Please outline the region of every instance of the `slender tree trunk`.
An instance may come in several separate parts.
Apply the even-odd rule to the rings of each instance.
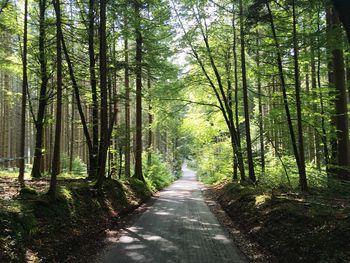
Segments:
[[[234,16],[232,21],[233,33],[233,47],[232,45],[233,50],[234,70],[234,92],[235,112],[235,119],[234,121],[237,128],[237,138],[239,147],[241,146],[240,133],[238,128],[239,126],[239,109],[238,88],[238,69],[237,48],[237,38],[236,33],[235,18]],[[238,179],[238,162],[237,155],[234,150],[234,154],[233,173],[233,179],[236,180]]]
[[[149,99],[148,118],[148,145],[147,149],[148,153],[147,159],[148,158],[147,162],[149,168],[152,164],[152,160],[153,146],[153,132],[152,128],[153,120],[152,108],[151,93],[151,82],[150,69],[148,65],[147,74],[148,74],[147,79],[148,89],[149,95],[148,93]]]
[[[22,80],[22,98],[21,121],[21,130],[20,143],[20,147],[19,158],[20,156],[19,165],[19,175],[18,179],[22,187],[24,186],[25,159],[25,148],[26,126],[26,109],[27,91],[28,87],[27,64],[27,46],[28,12],[28,0],[25,0],[24,5],[24,24],[23,43],[22,66],[23,73]]]
[[[311,95],[313,96],[317,96],[317,78],[316,69],[315,54],[315,50],[314,48],[315,44],[313,40],[311,42],[311,51],[310,49],[311,55],[311,89],[312,87]],[[312,133],[312,128],[310,128],[310,135],[312,135],[314,140],[314,147],[310,147],[310,157],[315,159],[317,167],[320,171],[321,167],[320,148],[320,143],[319,136],[315,130]],[[318,106],[314,103],[312,104],[314,112],[318,112]]]
[[[131,160],[131,153],[130,132],[130,89],[129,68],[129,52],[128,37],[126,36],[124,37],[125,67],[124,78],[125,84],[124,82],[125,88],[125,177],[129,178],[130,176]],[[127,27],[128,26],[126,18],[125,19],[125,27]]]
[[[61,139],[62,117],[62,55],[61,40],[62,36],[61,25],[61,19],[60,0],[53,0],[54,7],[56,15],[56,51],[57,75],[56,74],[57,87],[56,115],[55,136],[53,153],[52,164],[52,168],[50,184],[49,193],[52,198],[56,198],[57,186],[57,177],[60,173],[60,165]]]
[[[346,62],[346,83],[347,87],[348,101],[350,100],[350,56],[349,51],[350,53],[350,48],[349,48],[346,53],[347,53],[345,60]]]
[[[97,88],[97,84],[95,68],[96,66],[94,45],[95,21],[95,14],[94,10],[95,6],[95,0],[89,0],[89,11],[88,16],[89,20],[88,39],[89,59],[90,81],[92,96],[92,151],[89,151],[89,164],[90,162],[89,171],[89,178],[96,178],[98,170],[98,162],[99,140],[99,136],[98,107]]]
[[[326,128],[325,111],[324,102],[321,83],[321,54],[320,41],[318,36],[317,41],[318,45],[317,46],[317,87],[319,91],[320,107],[321,113],[321,117],[322,137],[321,135],[323,145],[324,153],[324,158],[326,167],[326,171],[328,180],[328,182],[331,177],[329,163],[330,165],[329,154],[329,149]],[[318,16],[318,32],[320,29],[320,13]]]
[[[263,114],[262,97],[261,79],[260,66],[260,49],[259,51],[260,45],[259,37],[259,33],[257,30],[257,38],[256,42],[257,48],[256,60],[257,68],[257,78],[258,84],[257,82],[258,88],[258,100],[259,120],[259,131],[260,151],[260,156],[261,168],[262,174],[265,174],[265,153],[264,132]]]
[[[74,98],[74,92],[72,92],[71,101],[71,126],[70,143],[70,149],[69,166],[69,172],[72,172],[73,170],[74,151],[75,145],[74,145],[75,143],[75,115]]]
[[[46,57],[45,45],[46,39],[46,25],[45,21],[46,11],[46,0],[39,0],[39,57],[40,69],[41,83],[40,90],[39,105],[37,117],[35,121],[36,131],[36,137],[34,157],[32,172],[32,177],[41,177],[41,168],[42,154],[43,136],[43,132],[45,112],[46,107],[47,103],[47,89],[48,79]]]
[[[137,179],[144,180],[142,169],[142,110],[142,50],[143,40],[141,32],[140,9],[139,4],[135,3],[134,5],[137,22],[135,33],[136,35],[136,94],[136,137],[135,160],[135,176]]]
[[[247,155],[249,172],[249,176],[250,180],[254,183],[256,180],[256,176],[255,176],[252,146],[250,128],[249,103],[248,105],[248,91],[246,71],[245,50],[245,40],[243,20],[243,5],[242,0],[240,0],[239,5],[240,3],[240,21],[241,51],[241,55],[242,77],[243,100],[244,111],[245,123],[246,133]]]
[[[228,89],[227,87],[228,99],[228,103],[230,108],[232,109],[233,107],[233,93],[231,77],[231,70],[232,72],[231,65],[231,57],[230,55],[231,49],[227,50],[225,57],[225,63],[226,73],[227,83]],[[233,176],[233,180],[237,180],[238,176],[238,164],[236,154],[234,149],[232,147],[233,151],[232,160]],[[233,30],[235,30],[234,28],[233,26]]]
[[[295,0],[293,0],[292,4],[293,12],[293,38],[294,60],[294,71],[296,102],[297,118],[299,149],[299,183],[302,190],[305,191],[307,190],[307,180],[305,166],[304,144],[303,137],[302,115],[300,89],[299,63],[299,50],[297,38],[297,31],[296,27],[297,23],[296,19]]]
[[[96,186],[98,187],[102,186],[103,181],[105,178],[105,174],[107,155],[108,148],[109,144],[108,139],[108,99],[107,74],[108,76],[107,67],[107,47],[106,24],[106,12],[107,0],[100,0],[100,25],[99,29],[100,37],[99,35],[100,47],[100,94],[101,98],[100,115],[100,129],[101,133],[100,137],[99,156],[99,163],[98,180]]]

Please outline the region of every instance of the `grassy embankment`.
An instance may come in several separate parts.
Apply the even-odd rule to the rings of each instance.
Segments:
[[[242,186],[236,183],[220,183],[211,188],[211,193],[217,201],[248,238],[256,242],[273,255],[278,262],[350,262],[350,195],[338,192],[312,190],[312,193],[306,194],[278,189],[272,189],[268,190],[264,187]]]
[[[106,180],[102,188],[98,190],[94,188],[94,182],[86,179],[82,176],[63,174],[59,179],[58,198],[54,202],[46,194],[49,182],[47,177],[35,180],[26,179],[26,188],[21,190],[16,180],[17,173],[0,172],[0,262],[79,262],[91,254],[93,254],[93,250],[102,246],[105,230],[114,226],[126,215],[130,213],[152,195],[156,191],[169,185],[175,178],[164,165],[158,163],[146,172],[146,184],[133,178],[120,180]]]

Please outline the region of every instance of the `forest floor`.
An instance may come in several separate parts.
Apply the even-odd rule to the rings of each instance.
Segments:
[[[317,191],[311,194],[305,194],[275,190],[269,191],[259,188],[243,186],[233,183],[224,183],[206,189],[205,194],[208,200],[214,200],[222,207],[231,218],[227,224],[238,237],[237,244],[249,258],[251,262],[327,262],[350,262],[350,197],[334,193],[330,195]],[[247,243],[247,239],[252,241]]]
[[[58,183],[59,187],[58,200],[54,202],[45,194],[49,185],[49,179],[42,179],[26,180],[26,188],[21,191],[15,177],[0,175],[0,262],[87,262],[86,259],[94,255],[99,248],[103,247],[103,240],[106,234],[106,229],[115,228],[116,222],[122,222],[124,217],[132,212],[151,196],[151,191],[138,180],[123,181],[109,180],[100,191],[95,189],[92,182],[81,178],[61,178]]]

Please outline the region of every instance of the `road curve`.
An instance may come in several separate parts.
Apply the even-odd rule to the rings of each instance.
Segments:
[[[248,262],[236,247],[221,226],[204,201],[201,191],[201,185],[197,180],[194,172],[184,166],[183,171],[183,177],[161,192],[159,197],[156,202],[143,213],[132,226],[124,229],[119,239],[113,242],[102,252],[96,263],[160,262],[158,263],[170,262],[197,263]]]

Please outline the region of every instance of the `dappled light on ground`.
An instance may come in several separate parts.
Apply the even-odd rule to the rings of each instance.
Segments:
[[[124,229],[120,239],[110,238],[109,240],[110,244],[101,256],[98,262],[196,262],[246,262],[244,258],[237,249],[222,228],[203,200],[201,190],[201,186],[197,181],[194,172],[184,167],[184,176],[167,189],[161,192],[159,199],[139,218],[133,226]]]

